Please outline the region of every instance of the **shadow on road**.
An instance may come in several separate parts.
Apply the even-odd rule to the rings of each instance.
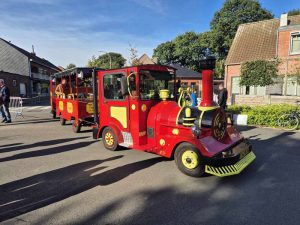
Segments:
[[[13,160],[29,158],[36,157],[51,155],[74,150],[86,147],[95,142],[97,141],[89,141],[87,142],[82,142],[71,144],[58,146],[44,149],[37,150],[35,151],[25,152],[13,155],[8,157],[0,158],[0,162],[10,161]]]
[[[122,158],[124,156],[120,155],[102,160],[96,160],[79,163],[59,169],[37,175],[5,184],[0,186],[0,221],[2,221],[31,211],[62,200],[74,195],[78,194],[100,185],[110,185],[123,179],[134,173],[154,165],[164,160],[162,157],[154,158],[149,159],[125,165],[108,170],[102,173],[97,173],[108,166],[100,166],[102,163]]]
[[[13,143],[11,144],[1,145],[0,148],[0,152],[2,149],[6,149],[6,147],[17,146],[17,145],[21,145],[24,143]]]
[[[88,138],[90,137],[77,137],[75,138],[71,138],[57,139],[45,141],[37,142],[32,144],[20,145],[21,143],[11,144],[11,147],[10,145],[2,146],[0,148],[0,153],[9,152],[14,151],[23,150],[36,147],[41,147],[53,145],[64,143],[72,141],[84,139]],[[16,146],[14,145],[18,145],[19,146]]]
[[[50,118],[46,119],[37,119],[33,120],[19,121],[21,120],[15,121],[13,119],[13,122],[9,124],[3,124],[1,125],[0,123],[0,126],[10,126],[29,124],[33,124],[48,123],[55,122],[58,120],[49,119]]]
[[[299,190],[300,184],[299,174],[300,168],[300,140],[293,137],[294,132],[287,132],[265,140],[251,139],[257,159],[239,175],[223,178],[207,177],[196,180],[192,179],[186,183],[186,187],[181,186],[180,188],[169,187],[157,189],[151,188],[144,190],[138,191],[129,196],[124,196],[107,204],[94,213],[79,221],[78,224],[175,224],[214,224],[222,225],[233,224],[237,225],[242,224],[299,224],[300,214],[299,204],[300,200]],[[121,218],[117,216],[120,212],[128,212],[127,216],[122,215]],[[132,206],[132,199],[142,199],[135,202],[135,206]],[[48,219],[56,215],[47,215]],[[198,182],[199,188],[196,187]]]

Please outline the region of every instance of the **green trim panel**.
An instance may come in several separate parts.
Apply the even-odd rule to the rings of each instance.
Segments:
[[[256,157],[254,153],[252,151],[235,164],[226,166],[219,167],[215,167],[206,165],[205,167],[205,171],[206,173],[221,177],[234,175],[238,174],[243,170],[251,163],[253,162]]]

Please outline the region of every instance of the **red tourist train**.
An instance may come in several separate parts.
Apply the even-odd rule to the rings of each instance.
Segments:
[[[207,59],[201,62],[202,72],[202,101],[199,107],[192,107],[186,104],[177,103],[176,76],[176,71],[173,67],[158,65],[145,65],[109,70],[93,70],[93,93],[97,98],[93,97],[94,113],[93,137],[96,139],[101,138],[106,149],[113,151],[117,150],[119,146],[123,146],[160,155],[169,158],[174,158],[176,164],[180,171],[188,175],[198,177],[207,173],[219,176],[226,176],[238,174],[254,160],[255,156],[248,141],[228,122],[225,111],[213,102],[212,85],[213,74],[212,69],[214,61]],[[56,111],[56,115],[63,115],[63,112]]]
[[[105,148],[114,151],[120,146],[124,146],[138,150],[154,153],[169,158],[174,157],[177,166],[184,173],[191,176],[202,176],[205,172],[222,177],[239,173],[256,158],[249,143],[231,124],[227,124],[226,112],[213,102],[212,89],[212,61],[208,59],[202,61],[203,97],[200,107],[180,106],[176,101],[175,69],[167,66],[153,65],[146,65],[110,70],[95,71],[94,84],[98,79],[98,85],[94,92],[98,99],[94,99],[95,111],[94,117],[97,125],[93,130],[93,138],[102,138]]]

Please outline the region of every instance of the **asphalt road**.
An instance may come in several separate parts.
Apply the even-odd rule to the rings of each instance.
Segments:
[[[19,118],[9,125],[0,125],[0,218],[1,224],[140,224],[176,224],[180,225],[205,224],[239,224],[273,224],[300,224],[300,132],[284,132],[279,130],[244,127],[242,133],[250,139],[257,157],[254,163],[244,170],[240,175],[224,178],[209,176],[201,178],[192,178],[180,173],[176,167],[174,161],[164,159],[152,154],[131,150],[111,152],[103,148],[101,141],[94,141],[88,129],[79,134],[72,133],[70,125],[60,126],[58,121],[50,119],[49,109],[35,108],[24,112],[25,119]]]

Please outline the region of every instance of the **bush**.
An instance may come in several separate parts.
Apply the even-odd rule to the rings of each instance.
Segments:
[[[248,115],[248,124],[251,125],[256,125],[273,127],[277,127],[278,125],[278,120],[281,115],[290,113],[293,111],[298,111],[300,114],[300,107],[295,106],[286,104],[279,104],[281,105],[276,105],[256,106],[252,107],[244,105],[245,106],[239,106],[235,105],[231,106],[228,107],[228,110],[234,114],[241,114]]]

